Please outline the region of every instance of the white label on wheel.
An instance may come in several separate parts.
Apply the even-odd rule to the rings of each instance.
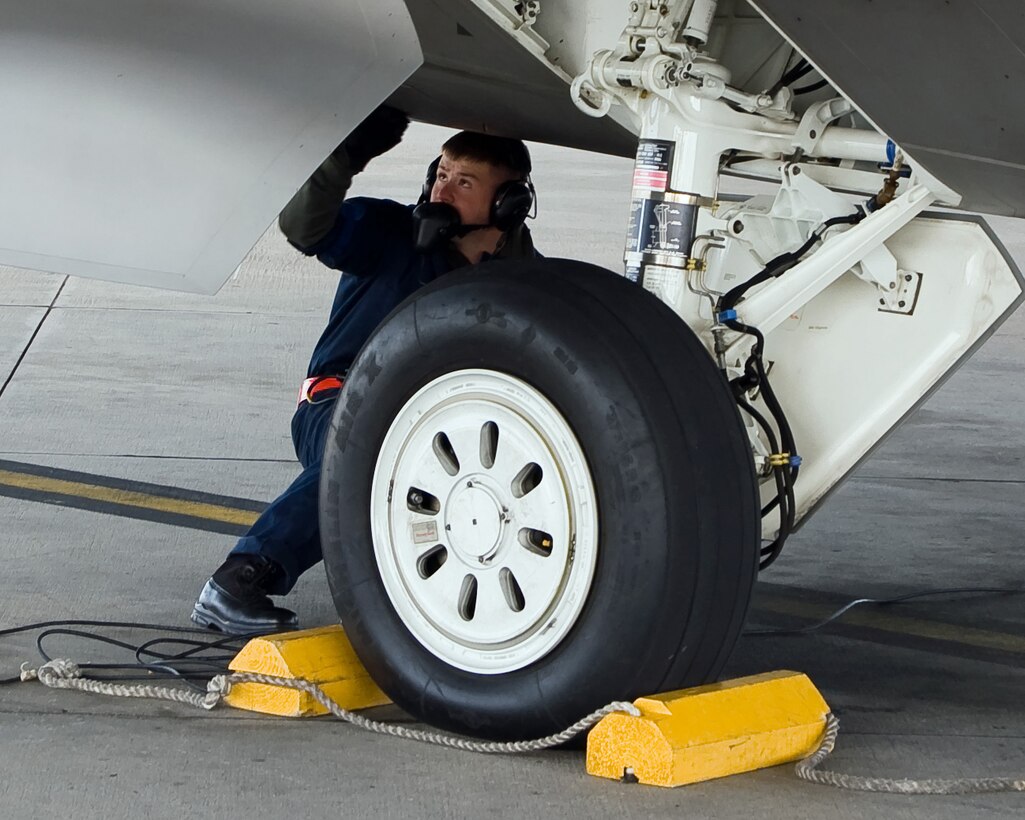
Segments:
[[[412,527],[412,537],[414,544],[421,544],[431,542],[436,542],[438,539],[438,530],[436,521],[413,522]]]

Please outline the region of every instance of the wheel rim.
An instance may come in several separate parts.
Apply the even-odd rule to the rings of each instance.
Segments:
[[[428,651],[455,667],[482,674],[498,674],[522,668],[553,651],[573,625],[585,604],[597,560],[597,501],[586,458],[566,419],[539,391],[520,379],[492,370],[464,370],[441,376],[420,389],[397,414],[384,438],[375,469],[371,497],[371,525],[377,563],[387,595],[406,628]]]

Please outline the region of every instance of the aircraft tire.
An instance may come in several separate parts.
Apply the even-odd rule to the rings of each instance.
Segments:
[[[493,262],[441,277],[406,300],[376,329],[353,365],[337,405],[324,458],[321,497],[322,542],[330,589],[345,631],[372,678],[397,704],[420,720],[451,731],[498,740],[526,739],[557,732],[603,704],[698,684],[716,678],[740,634],[756,576],[760,526],[757,490],[748,440],[728,386],[708,353],[687,326],[661,301],[624,278],[584,263],[555,259]]]

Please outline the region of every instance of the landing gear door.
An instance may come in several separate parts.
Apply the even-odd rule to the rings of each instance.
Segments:
[[[6,4],[0,34],[0,107],[5,119],[0,134],[0,264],[205,293],[218,290],[300,184],[364,116],[385,99],[423,62],[419,42],[402,0],[148,0],[136,4],[113,0],[15,0]]]
[[[886,242],[884,252],[897,267],[892,299],[850,271],[765,337],[772,384],[783,402],[803,461],[797,484],[797,519],[805,518],[903,419],[928,398],[1023,301],[1023,281],[1020,271],[982,218],[971,215],[927,212],[912,221]],[[765,524],[770,532],[777,523],[773,515]]]

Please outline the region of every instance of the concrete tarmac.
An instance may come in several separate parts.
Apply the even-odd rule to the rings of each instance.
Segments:
[[[288,721],[223,708],[206,713],[175,704],[113,699],[19,683],[0,686],[0,817],[51,815],[85,817],[551,817],[944,817],[1022,816],[1023,794],[923,797],[852,793],[801,783],[786,766],[670,791],[589,778],[581,751],[561,750],[513,757],[474,755],[366,733],[328,719]],[[298,383],[327,313],[337,276],[293,251],[272,227],[217,296],[199,297],[0,268],[0,462],[30,471],[42,467],[167,488],[185,497],[268,501],[297,474],[288,427]],[[884,598],[955,587],[1025,588],[1025,384],[1019,362],[1025,347],[1025,319],[1017,314],[867,462],[790,541],[781,559],[760,578],[748,629],[807,625],[856,597]],[[840,742],[827,767],[877,777],[1025,776],[1025,609],[1021,595],[940,595],[898,605],[855,609],[838,623],[805,635],[744,636],[725,673],[731,676],[787,667],[808,673],[841,719]],[[69,617],[185,625],[195,594],[234,542],[230,528],[142,519],[123,509],[74,506],[58,497],[8,488],[0,494],[0,628]],[[629,197],[630,161],[536,145],[534,152],[540,211],[533,233],[545,255],[575,257],[618,269]],[[415,200],[425,168],[448,131],[414,125],[403,145],[359,176],[353,193]],[[322,571],[308,572],[289,600],[307,626],[336,620]],[[0,636],[0,679],[39,659],[33,635]],[[125,658],[115,648],[51,635],[43,649],[81,661]],[[1025,228],[1014,220],[991,219],[996,231],[1025,267]],[[409,723],[392,707],[373,711],[377,717]]]

